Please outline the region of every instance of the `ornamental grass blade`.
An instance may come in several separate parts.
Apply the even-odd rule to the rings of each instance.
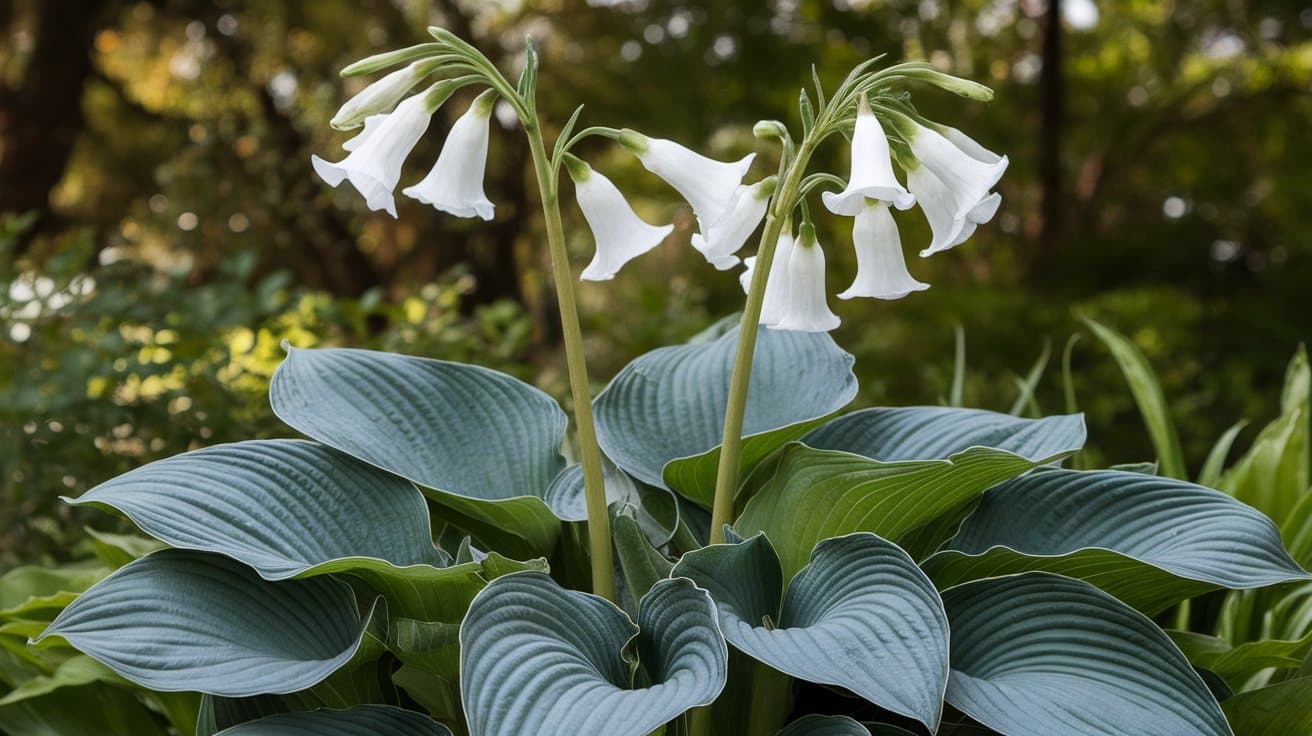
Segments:
[[[737,326],[712,339],[661,348],[644,354],[626,366],[594,401],[598,439],[603,450],[620,468],[646,484],[675,490],[705,507],[711,506],[738,330]],[[771,451],[800,436],[854,399],[857,389],[852,356],[839,348],[827,334],[759,329],[743,428],[742,471],[744,475]]]
[[[472,365],[357,349],[291,349],[270,383],[270,400],[274,411],[287,425],[320,442],[422,486],[438,503],[494,527],[502,527],[520,540],[520,545],[504,552],[526,556],[550,552],[559,533],[559,521],[543,500],[548,486],[565,465],[560,449],[567,427],[567,416],[549,395],[508,375]]]
[[[951,628],[952,654],[946,701],[975,720],[1008,736],[1086,736],[1090,734],[1190,734],[1194,736],[1230,736],[1231,732],[1214,697],[1181,653],[1151,620],[1087,583],[1046,573],[1027,573],[972,582],[942,593]]]
[[[691,708],[711,703],[723,688],[727,671],[727,649],[715,620],[715,609],[709,597],[686,579],[660,581],[642,600],[637,624],[622,611],[602,598],[562,588],[545,574],[529,572],[502,577],[487,587],[475,600],[461,629],[461,691],[469,732],[483,736],[576,736],[580,734],[606,734],[610,736],[645,736]]]
[[[922,722],[932,731],[939,724],[948,665],[948,626],[940,598],[930,582],[902,549],[874,535],[861,533],[822,541],[815,547],[809,564],[792,579],[785,594],[780,563],[765,534],[736,544],[714,545],[685,555],[671,575],[689,578],[708,591],[716,604],[724,637],[737,649],[779,671],[807,681],[842,687],[881,707]]]
[[[365,635],[365,626],[349,587],[328,577],[270,583],[242,564],[221,556],[182,550],[163,550],[131,563],[89,589],[60,614],[39,638],[57,635],[128,680],[147,688],[166,692],[195,691],[234,697],[266,693],[291,693],[315,685],[351,660]]]
[[[1312,578],[1286,553],[1276,526],[1261,513],[1217,491],[1183,481],[1123,471],[1077,471],[1052,469],[1021,477],[989,490],[946,547],[922,565],[941,590],[971,580],[1029,571],[1046,571],[1086,580],[1140,611],[1153,615],[1178,602],[1215,588],[1250,589]]]

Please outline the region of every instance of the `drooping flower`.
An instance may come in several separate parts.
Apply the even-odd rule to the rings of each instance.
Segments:
[[[429,125],[431,116],[446,95],[433,95],[442,83],[437,83],[427,92],[408,98],[400,103],[393,112],[379,117],[371,129],[349,141],[352,145],[346,158],[336,163],[326,161],[317,156],[312,156],[312,164],[317,174],[330,186],[337,187],[345,180],[350,182],[364,197],[371,210],[384,210],[397,217],[393,192],[400,177],[402,164]]]
[[[489,90],[477,97],[466,112],[453,124],[436,162],[428,173],[421,181],[402,190],[403,194],[459,217],[479,217],[485,221],[493,219],[494,205],[484,194],[483,184],[488,152],[490,119],[497,92]]]
[[[329,125],[337,130],[348,130],[358,127],[365,122],[369,116],[390,112],[411,89],[434,69],[435,65],[430,61],[418,61],[384,76],[366,87],[343,104],[331,120]]]
[[[740,260],[735,254],[742,246],[764,217],[776,182],[776,177],[771,176],[754,184],[738,186],[724,212],[714,223],[702,224],[702,232],[691,235],[691,243],[716,269],[725,270],[737,264]]]
[[[839,326],[840,320],[828,307],[825,286],[825,260],[822,248],[817,244],[814,228],[810,223],[804,223],[800,230],[798,239],[788,260],[786,275],[788,290],[783,316],[773,325],[774,329],[810,332],[827,332]]]
[[[1005,168],[1006,164],[1004,157],[985,148],[972,138],[958,129],[936,124],[935,129],[954,145],[973,158],[985,164],[995,165],[1001,162]],[[961,230],[949,247],[962,243],[973,234],[977,226],[989,222],[996,213],[1001,203],[1001,195],[995,192],[981,199],[967,214]]]
[[[970,140],[974,147],[989,154],[981,160],[937,131],[921,125],[906,115],[893,111],[891,115],[900,135],[907,141],[916,160],[938,179],[946,193],[946,200],[950,202],[952,219],[964,221],[968,213],[989,196],[991,190],[1008,167],[1008,158],[990,153]],[[912,192],[920,196],[916,188],[912,187]]]
[[[690,205],[699,221],[704,224],[713,224],[729,206],[730,201],[754,159],[755,154],[750,154],[735,162],[723,162],[708,158],[670,140],[650,138],[635,131],[626,129],[621,131],[618,141],[638,157],[643,166],[675,188]]]
[[[913,278],[908,271],[898,230],[887,203],[868,199],[854,218],[853,239],[857,262],[857,273],[851,286],[837,296],[841,299],[864,297],[893,300],[901,298],[912,292],[927,289],[928,285]]]
[[[991,220],[1000,205],[1001,197],[998,193],[989,194],[961,213],[958,202],[946,185],[926,167],[915,161],[908,165],[907,184],[915,195],[930,225],[932,236],[931,244],[919,252],[922,258],[947,250],[964,242],[973,234],[977,226]]]
[[[672,232],[674,225],[654,226],[646,223],[635,213],[616,186],[607,178],[594,170],[583,161],[567,153],[564,163],[575,185],[578,204],[593,234],[596,245],[594,258],[581,274],[581,279],[598,281],[611,279],[624,264],[654,248]]]
[[[787,274],[788,264],[795,246],[795,241],[791,231],[791,225],[786,223],[782,229],[778,238],[763,299],[760,324],[768,326],[773,326],[783,319],[787,305],[789,288],[789,280]],[[740,275],[740,283],[745,293],[750,292],[750,285],[754,275],[757,256],[751,256],[743,260],[745,269]]]
[[[840,193],[824,192],[822,199],[827,209],[836,214],[852,216],[857,214],[863,207],[863,200],[869,198],[889,202],[902,211],[909,208],[915,203],[915,196],[898,182],[893,170],[889,144],[882,128],[869,106],[867,99],[862,94],[852,138],[850,174],[846,188]]]
[[[371,133],[375,132],[380,124],[387,118],[387,114],[375,114],[367,117],[364,121],[362,130],[347,140],[343,142],[342,148],[348,152],[356,150],[367,138]]]

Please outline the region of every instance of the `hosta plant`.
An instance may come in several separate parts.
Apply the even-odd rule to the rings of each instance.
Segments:
[[[994,215],[1006,161],[957,130],[921,117],[909,94],[931,86],[981,101],[989,90],[918,63],[858,66],[828,94],[820,80],[800,97],[800,129],[765,120],[753,128],[778,161],[774,174],[743,183],[755,159],[719,162],[666,139],[600,126],[577,129],[578,112],[548,141],[536,107],[538,58],[531,42],[515,85],[471,45],[438,28],[434,42],[363,60],[345,74],[389,72],[346,103],[332,124],[356,131],[339,163],[315,158],[314,170],[333,187],[349,181],[370,208],[394,213],[402,166],[438,107],[474,91],[429,173],[402,194],[458,217],[495,217],[481,184],[496,106],[517,117],[535,162],[573,401],[573,422],[548,394],[481,366],[364,350],[291,348],[269,387],[273,409],[302,439],[256,440],[201,449],[135,469],[71,501],[122,515],[163,546],[120,567],[72,601],[35,637],[39,646],[71,645],[114,676],[156,693],[202,692],[193,733],[370,735],[992,733],[1018,735],[1232,733],[1215,694],[1153,617],[1197,594],[1307,581],[1269,518],[1233,497],[1189,482],[1128,471],[1063,469],[1086,438],[1081,415],[1024,418],[954,407],[849,408],[857,390],[850,357],[827,334],[834,326],[811,204],[851,221],[858,271],[841,297],[900,298],[927,287],[909,274],[893,213],[919,204],[933,235],[922,256],[953,248]],[[746,260],[744,310],[690,340],[640,356],[591,397],[562,218],[560,181],[567,175],[597,247],[582,276],[603,281],[671,233],[638,217],[612,182],[571,152],[587,137],[611,139],[684,197],[698,223],[693,245],[718,269],[733,268],[747,239],[760,228],[755,255]],[[849,177],[809,170],[813,152],[848,140]]]

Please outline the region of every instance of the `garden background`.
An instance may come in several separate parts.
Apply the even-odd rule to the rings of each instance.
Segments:
[[[966,348],[965,405],[1031,414],[1066,410],[1061,360],[1068,353],[1076,404],[1088,416],[1093,460],[1106,463],[1146,461],[1155,455],[1121,371],[1079,318],[1089,316],[1130,335],[1159,374],[1193,471],[1225,428],[1246,417],[1239,450],[1277,413],[1284,365],[1312,331],[1312,93],[1312,7],[1302,0],[926,0],[510,1],[0,0],[0,566],[80,556],[83,518],[57,501],[137,465],[199,446],[282,433],[264,398],[282,344],[363,346],[490,365],[538,384],[568,404],[540,221],[523,137],[494,130],[487,188],[498,215],[488,228],[400,198],[400,220],[369,212],[351,191],[327,189],[310,169],[310,154],[330,155],[346,137],[325,124],[345,95],[335,70],[370,53],[426,40],[425,26],[442,24],[515,70],[528,33],[541,44],[541,113],[556,125],[585,102],[585,121],[675,138],[722,160],[753,151],[752,123],[763,118],[789,119],[811,63],[829,84],[863,57],[919,58],[995,87],[992,104],[965,103],[945,93],[916,98],[930,118],[948,119],[1011,160],[998,218],[948,258],[912,259],[911,271],[934,287],[896,302],[830,302],[845,322],[834,338],[856,356],[862,405],[946,402],[951,397],[959,324]],[[598,138],[578,151],[618,183],[647,219],[677,222],[675,235],[610,282],[580,286],[593,378],[599,386],[639,352],[685,339],[742,304],[736,276],[710,268],[686,243],[694,220],[629,154]],[[823,232],[833,280],[853,272],[848,232]],[[898,220],[912,253],[929,241],[926,224],[912,211]],[[592,240],[580,220],[568,224],[577,268],[590,256]],[[441,144],[427,137],[402,182],[417,181]],[[1050,357],[1030,399],[1021,387],[1045,353]],[[837,144],[820,154],[831,170],[844,170],[843,150]],[[444,106],[433,125],[448,128],[464,105]]]

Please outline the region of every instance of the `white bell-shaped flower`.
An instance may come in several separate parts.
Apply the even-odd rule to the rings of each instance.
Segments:
[[[857,273],[851,286],[837,296],[841,299],[864,297],[893,300],[901,298],[912,292],[925,290],[929,286],[912,277],[908,271],[897,226],[886,202],[868,199],[854,218],[853,239],[857,262]]]
[[[453,124],[437,160],[430,171],[421,181],[402,190],[403,194],[459,217],[479,217],[485,221],[493,219],[494,205],[486,196],[483,187],[489,141],[489,122],[497,93],[491,89],[478,96],[467,111]]]
[[[864,200],[868,198],[889,202],[902,211],[909,208],[915,203],[915,196],[899,183],[894,173],[888,140],[880,124],[870,108],[867,99],[862,94],[851,143],[851,159],[850,174],[846,188],[840,193],[826,192],[821,197],[827,209],[836,214],[852,216],[862,209]]]
[[[931,245],[919,252],[923,258],[949,249],[964,242],[973,234],[977,226],[992,220],[1001,202],[1001,196],[996,193],[989,194],[962,213],[958,210],[959,204],[950,189],[925,166],[914,162],[908,169],[908,183],[929,223],[932,235]]]
[[[340,130],[348,130],[361,126],[370,115],[390,112],[412,88],[436,67],[432,61],[418,61],[384,76],[366,87],[342,105],[330,122],[331,127]]]
[[[691,243],[716,269],[725,270],[737,264],[740,260],[735,254],[743,245],[765,216],[771,196],[775,188],[776,178],[772,176],[750,185],[740,185],[733,195],[725,212],[713,224],[702,223],[702,232],[691,235]]]
[[[675,188],[690,205],[699,221],[704,224],[713,224],[727,209],[733,196],[755,157],[754,152],[735,162],[722,162],[706,157],[670,140],[650,138],[627,128],[621,132],[618,141],[638,157],[643,166]]]
[[[969,210],[962,228],[950,246],[954,246],[963,242],[971,236],[979,225],[989,222],[995,215],[1001,203],[1001,196],[997,193],[991,193]],[[958,129],[947,126],[938,125],[934,128],[947,139],[968,155],[982,163],[993,165],[1004,161],[1004,157],[987,149],[972,138]]]
[[[822,248],[817,242],[813,226],[805,222],[800,229],[799,237],[788,260],[786,275],[788,283],[788,293],[782,318],[772,326],[776,329],[811,332],[827,332],[839,326],[840,320],[828,307],[825,286],[825,260]]]
[[[788,264],[795,246],[795,242],[790,225],[785,224],[778,238],[764,295],[760,320],[760,325],[773,326],[783,319],[787,305],[789,288],[789,280],[787,274]],[[751,256],[743,260],[745,269],[740,275],[740,283],[745,294],[750,291],[750,285],[754,275],[757,256]]]
[[[899,131],[907,141],[915,158],[939,180],[950,196],[953,220],[964,220],[968,213],[989,196],[991,190],[1004,173],[1009,163],[1007,157],[990,153],[986,159],[980,159],[937,131],[923,126],[902,113],[893,113]],[[987,150],[970,140],[976,149]],[[915,186],[910,190],[919,197]],[[907,178],[910,185],[910,171]]]
[[[565,165],[575,185],[578,204],[593,234],[596,245],[595,256],[581,274],[581,279],[597,281],[612,279],[625,263],[657,247],[673,230],[673,225],[655,226],[646,223],[635,213],[619,190],[609,179],[595,171],[582,160],[567,154],[565,158]]]
[[[397,217],[393,192],[399,180],[402,164],[427,128],[436,105],[431,103],[431,91],[403,100],[393,112],[376,121],[371,130],[349,142],[353,144],[346,158],[336,163],[326,161],[317,156],[312,156],[313,169],[330,186],[337,187],[346,179],[364,196],[370,210],[384,210]]]
[[[375,132],[380,124],[387,118],[387,114],[375,114],[367,117],[364,121],[363,128],[354,136],[343,142],[342,148],[348,152],[356,150],[367,138],[371,133]]]

